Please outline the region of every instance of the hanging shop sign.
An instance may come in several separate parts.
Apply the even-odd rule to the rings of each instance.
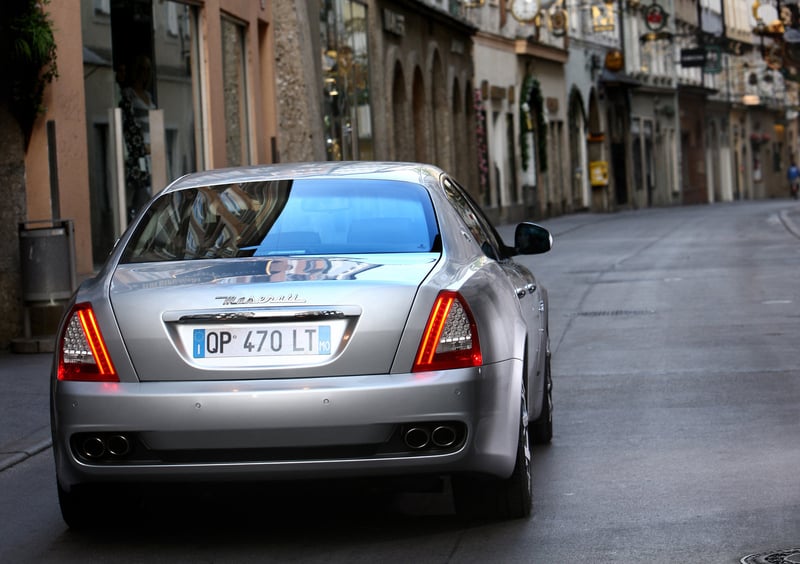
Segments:
[[[610,51],[606,54],[605,61],[605,68],[612,72],[618,72],[624,70],[624,57],[621,51],[615,49]]]
[[[681,66],[685,68],[692,67],[704,67],[706,64],[706,52],[705,48],[691,48],[689,49],[681,49],[680,56],[680,60]]]
[[[553,36],[558,37],[562,37],[567,34],[568,24],[568,16],[567,12],[563,7],[564,0],[560,0],[548,10],[548,27]]]
[[[592,161],[589,163],[590,183],[592,187],[603,187],[608,185],[608,161]]]
[[[668,17],[667,13],[661,5],[654,3],[647,8],[645,12],[645,21],[647,28],[651,31],[656,32],[662,30],[666,25]]]
[[[706,56],[705,64],[703,69],[706,74],[719,74],[722,70],[722,48],[718,45],[705,46]]]
[[[602,32],[613,31],[615,28],[615,18],[613,8],[613,4],[609,2],[603,2],[591,6],[592,21],[593,31],[597,33]]]

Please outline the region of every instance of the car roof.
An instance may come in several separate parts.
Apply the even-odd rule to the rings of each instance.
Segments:
[[[311,179],[344,178],[405,181],[426,185],[432,180],[438,179],[442,171],[435,166],[421,163],[382,161],[323,161],[315,162],[287,163],[226,168],[192,173],[180,178],[165,188],[164,193],[183,189],[196,187],[238,183],[292,179]]]

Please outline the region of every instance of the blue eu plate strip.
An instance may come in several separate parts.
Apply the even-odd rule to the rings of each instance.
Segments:
[[[205,358],[205,329],[195,329],[193,332],[193,358]]]
[[[318,354],[327,355],[331,353],[331,329],[329,325],[319,327],[318,350]]]

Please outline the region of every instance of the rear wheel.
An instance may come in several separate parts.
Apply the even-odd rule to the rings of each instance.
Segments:
[[[458,513],[470,517],[510,519],[527,517],[531,514],[533,496],[530,441],[528,433],[528,415],[525,387],[522,388],[519,429],[515,467],[511,476],[504,480],[457,475],[453,477],[452,483],[455,507]]]
[[[95,490],[85,487],[74,487],[69,491],[64,490],[61,485],[57,483],[59,501],[62,517],[65,522],[70,528],[79,529],[90,527],[99,523],[99,497]]]
[[[57,481],[58,496],[62,517],[65,523],[72,529],[86,529],[124,523],[134,518],[139,505],[139,499],[134,490],[118,485],[94,484],[90,485],[86,484],[74,486],[67,492]]]
[[[551,442],[553,433],[553,426],[552,415],[553,411],[552,388],[552,381],[550,355],[548,354],[545,361],[544,390],[542,401],[542,408],[539,416],[536,421],[531,424],[531,439],[534,444],[546,444]]]

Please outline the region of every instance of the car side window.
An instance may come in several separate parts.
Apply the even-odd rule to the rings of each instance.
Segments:
[[[466,191],[454,181],[448,177],[444,176],[442,181],[446,195],[467,226],[471,234],[486,256],[495,260],[500,260],[504,257],[500,250],[502,246],[488,220]]]

